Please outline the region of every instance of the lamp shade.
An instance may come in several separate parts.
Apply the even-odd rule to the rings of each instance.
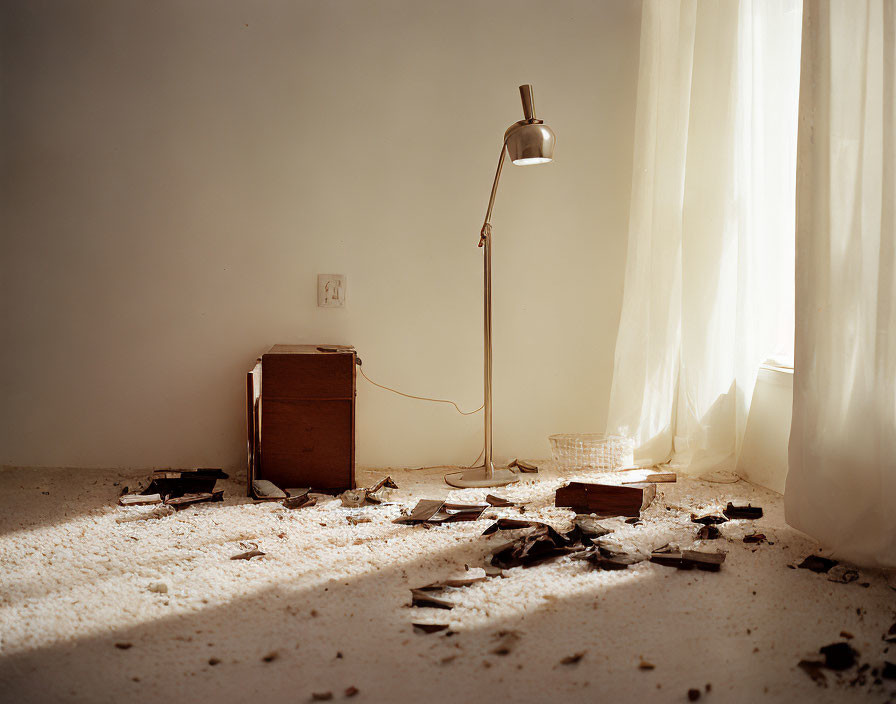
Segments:
[[[552,130],[546,125],[542,123],[517,123],[510,127],[505,135],[505,139],[509,157],[515,165],[530,165],[550,162],[553,158],[555,136]]]

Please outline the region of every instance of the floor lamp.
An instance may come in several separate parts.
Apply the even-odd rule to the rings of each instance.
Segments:
[[[525,118],[506,129],[486,215],[480,234],[479,247],[484,247],[484,416],[485,456],[483,465],[464,472],[446,474],[445,479],[449,485],[457,487],[483,487],[502,486],[517,480],[519,476],[507,468],[495,468],[493,460],[492,412],[492,316],[491,293],[491,252],[492,240],[491,215],[506,153],[514,164],[522,166],[546,163],[552,161],[555,139],[553,131],[535,116],[534,100],[532,86],[527,84],[519,87]]]

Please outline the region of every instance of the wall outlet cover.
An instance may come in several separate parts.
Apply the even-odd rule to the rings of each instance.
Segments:
[[[341,274],[318,274],[318,307],[345,307],[346,283],[346,276]]]

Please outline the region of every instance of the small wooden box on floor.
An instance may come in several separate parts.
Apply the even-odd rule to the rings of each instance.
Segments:
[[[555,491],[555,506],[572,508],[576,513],[593,514],[600,516],[615,516],[638,517],[643,509],[651,503],[656,494],[656,485],[651,483],[643,483],[624,486],[577,482],[571,482]]]
[[[281,488],[309,487],[324,492],[335,493],[355,487],[355,368],[357,357],[354,348],[341,346],[276,345],[261,357],[247,378],[248,466],[248,491],[251,496],[253,480],[266,479]]]

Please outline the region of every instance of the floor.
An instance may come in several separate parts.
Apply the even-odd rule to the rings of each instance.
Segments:
[[[640,526],[607,518],[610,545],[641,553],[669,542],[691,547],[697,528],[688,515],[720,510],[730,500],[764,507],[763,519],[723,523],[721,540],[707,541],[705,547],[728,550],[720,573],[681,571],[644,561],[621,571],[601,571],[567,557],[454,590],[446,597],[457,604],[452,611],[409,607],[410,589],[436,581],[466,565],[478,566],[507,535],[480,536],[495,516],[520,517],[520,508],[490,509],[482,520],[435,527],[397,525],[390,521],[419,499],[448,496],[441,470],[392,471],[398,486],[393,505],[348,509],[332,498],[294,511],[277,504],[250,502],[237,478],[223,482],[225,503],[196,505],[176,513],[156,507],[118,507],[115,502],[123,486],[136,487],[146,472],[11,468],[0,471],[0,690],[9,702],[306,702],[316,696],[341,701],[356,687],[356,702],[684,702],[698,695],[704,702],[896,702],[896,680],[874,684],[871,672],[896,655],[883,637],[896,618],[896,595],[883,574],[864,570],[852,584],[829,581],[829,575],[788,568],[817,550],[811,541],[785,526],[780,496],[746,483],[714,484],[687,480],[661,485]],[[573,513],[553,506],[554,489],[568,479],[600,480],[604,475],[543,467],[541,472],[493,493],[527,504],[524,515],[567,530]],[[819,659],[818,647],[847,638],[870,668],[851,686],[859,670],[826,673],[826,687],[816,683],[796,664]],[[420,634],[411,627],[412,622],[449,623],[450,632]],[[248,561],[229,559],[253,544],[267,554]],[[768,544],[746,545],[742,536],[757,529],[768,535]],[[519,636],[502,656],[492,652],[511,630]],[[486,490],[452,491],[456,499],[483,499]],[[384,472],[360,472],[358,483],[370,485]],[[371,518],[352,526],[347,516]]]

